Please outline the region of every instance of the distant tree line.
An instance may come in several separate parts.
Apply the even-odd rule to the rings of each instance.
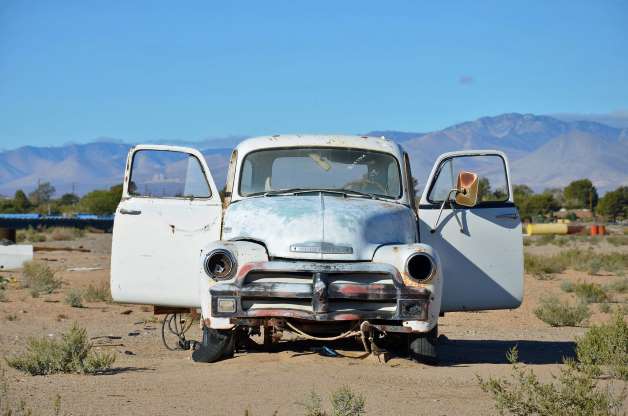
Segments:
[[[529,187],[525,185],[513,185],[513,192],[514,200],[523,219],[531,219],[550,216],[554,212],[562,208],[569,209],[588,209],[596,215],[604,217],[609,220],[614,221],[620,218],[628,218],[628,187],[622,186],[613,191],[607,192],[603,197],[599,198],[596,188],[589,179],[581,179],[572,182],[563,189],[557,188],[551,188],[537,194]],[[571,219],[576,219],[574,214]]]
[[[27,195],[23,190],[17,190],[12,199],[10,198],[0,200],[0,213],[35,213],[56,215],[80,213],[89,213],[99,215],[106,215],[114,213],[122,195],[122,184],[113,186],[107,190],[97,190],[90,192],[82,197],[72,193],[65,193],[58,198],[54,198],[56,191],[55,187],[48,182],[41,182],[35,190]]]
[[[612,221],[622,218],[628,218],[628,186],[623,186],[607,193],[600,199],[595,187],[589,179],[581,179],[571,182],[565,189],[551,188],[536,194],[528,185],[513,185],[513,197],[522,218],[533,220],[540,217],[549,217],[561,208],[572,209],[589,209],[597,215],[602,216]],[[32,192],[28,194],[21,190],[16,191],[13,198],[0,199],[0,213],[37,213],[54,215],[80,213],[90,213],[98,215],[114,214],[122,195],[122,185],[116,185],[106,190],[95,190],[81,197],[71,193],[66,193],[55,199],[55,187],[48,182],[43,182]],[[492,190],[488,178],[481,178],[478,192],[481,201],[497,201],[506,199],[507,195],[506,190],[499,188]]]

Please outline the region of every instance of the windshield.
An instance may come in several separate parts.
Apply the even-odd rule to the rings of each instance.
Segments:
[[[384,153],[359,149],[337,148],[316,148],[271,149],[252,152],[245,157],[241,171],[239,188],[241,196],[248,196],[286,190],[343,190],[370,194],[383,197],[397,199],[401,196],[400,173],[398,162],[394,156]]]

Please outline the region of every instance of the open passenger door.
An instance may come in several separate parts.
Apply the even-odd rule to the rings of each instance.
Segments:
[[[516,308],[521,304],[523,293],[523,249],[520,217],[514,202],[507,157],[501,152],[492,150],[451,152],[441,155],[434,166],[421,198],[419,208],[419,226],[421,242],[431,245],[438,253],[443,269],[443,286],[442,311],[482,310]],[[464,206],[455,202],[459,180],[461,171],[463,176],[468,176],[470,171],[477,174],[477,202]]]
[[[200,307],[199,278],[200,263],[199,253],[207,243],[220,239],[222,211],[220,196],[203,156],[198,150],[182,147],[154,145],[140,145],[131,149],[127,158],[122,199],[116,211],[114,223],[111,262],[111,288],[113,300],[117,302],[179,307]]]

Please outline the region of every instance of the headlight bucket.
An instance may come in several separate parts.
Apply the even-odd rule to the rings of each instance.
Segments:
[[[225,249],[213,249],[206,257],[204,261],[204,269],[207,275],[211,278],[218,281],[231,279],[235,274],[237,270],[237,262],[233,253]]]
[[[408,276],[413,280],[419,283],[427,283],[433,278],[436,272],[436,263],[432,256],[424,252],[415,252],[406,259],[405,270]]]

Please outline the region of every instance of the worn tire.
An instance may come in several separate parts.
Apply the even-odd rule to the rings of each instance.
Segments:
[[[203,327],[203,339],[201,343],[197,344],[195,349],[192,354],[193,361],[197,362],[212,363],[224,358],[232,357],[234,352],[234,336],[232,330],[219,330]]]
[[[410,358],[419,362],[431,365],[438,365],[438,359],[437,343],[438,335],[438,331],[437,326],[427,333],[415,334],[409,335],[408,349]]]

